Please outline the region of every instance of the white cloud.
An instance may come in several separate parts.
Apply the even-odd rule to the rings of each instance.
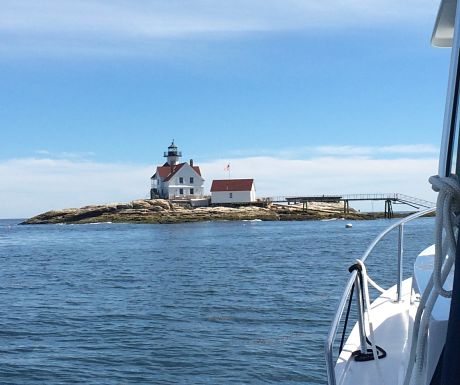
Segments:
[[[420,155],[434,155],[439,153],[439,148],[429,144],[415,144],[411,145],[402,145],[380,146],[353,146],[349,145],[341,146],[319,146],[313,149],[314,152],[325,155],[336,155],[349,156],[366,155],[370,156],[403,154]]]
[[[328,156],[353,157],[360,156],[376,158],[386,158],[398,156],[405,156],[410,155],[411,157],[418,156],[438,156],[439,152],[439,147],[429,144],[412,144],[408,145],[369,146],[343,145],[313,146],[304,146],[279,149],[275,151],[272,149],[266,149],[256,148],[232,151],[227,154],[234,158],[254,156],[276,156],[280,158],[297,159],[302,159],[323,156]]]
[[[435,157],[382,159],[359,157],[316,157],[306,160],[290,160],[268,156],[217,160],[199,163],[206,181],[206,187],[208,192],[211,180],[227,178],[224,168],[230,162],[232,178],[254,178],[258,196],[335,194],[340,193],[380,193],[397,192],[428,200],[435,201],[435,196],[426,180],[437,171],[437,161]],[[25,158],[8,160],[0,162],[0,178],[2,182],[0,189],[0,218],[27,217],[47,210],[118,201],[127,201],[148,196],[153,166],[144,164],[100,163],[75,159],[48,159]]]
[[[333,29],[359,25],[371,26],[382,25],[391,25],[433,21],[436,13],[437,3],[431,0],[408,0],[404,1],[390,0],[334,0],[324,1],[302,0],[231,0],[227,1],[209,0],[130,1],[124,0],[113,1],[105,0],[88,1],[54,0],[3,0],[0,15],[0,36],[4,35],[2,47],[4,51],[11,44],[11,39],[15,39],[16,50],[21,45],[32,47],[39,43],[44,50],[59,47],[69,49],[108,50],[114,43],[119,47],[129,47],[133,41],[150,41],[159,39],[183,37],[189,38],[194,35],[206,35],[215,38],[217,34],[228,34],[254,32],[320,29]]]
[[[150,166],[134,164],[100,163],[79,160],[59,159],[48,159],[24,158],[4,161],[0,162],[0,178],[2,182],[0,189],[0,217],[4,218],[21,217],[27,217],[48,210],[69,207],[78,207],[90,204],[105,203],[113,201],[128,201],[134,199],[147,197],[149,190],[149,180],[152,170]]]
[[[44,149],[39,149],[41,150],[36,150],[35,152],[37,155],[46,156],[50,155],[50,152],[49,151]]]
[[[39,149],[41,150],[36,150],[35,153],[36,154],[43,157],[47,157],[51,159],[72,159],[87,160],[95,155],[95,153],[93,152],[67,152],[69,151],[55,153],[44,149]]]
[[[279,196],[366,193],[383,193],[398,192],[429,200],[434,200],[435,196],[428,183],[428,177],[437,173],[437,159],[431,158],[412,159],[408,158],[384,159],[375,159],[360,157],[321,157],[304,160],[289,160],[270,157],[255,157],[240,159],[220,160],[201,165],[208,181],[214,179],[223,179],[228,177],[223,168],[229,161],[231,165],[231,178],[255,178],[258,196]]]

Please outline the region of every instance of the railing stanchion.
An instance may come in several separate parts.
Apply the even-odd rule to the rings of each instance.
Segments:
[[[359,278],[359,274],[357,274],[355,282],[355,287],[358,309],[358,321],[360,341],[360,350],[362,354],[367,354],[367,347],[365,327],[364,318],[363,295],[362,297],[362,286],[361,288],[362,283]]]
[[[401,302],[402,295],[402,291],[403,269],[403,253],[404,231],[404,223],[401,223],[398,228],[398,254],[397,277],[397,302]]]

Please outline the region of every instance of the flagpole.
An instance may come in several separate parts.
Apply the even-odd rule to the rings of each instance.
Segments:
[[[231,178],[230,169],[231,169],[230,167],[230,163],[228,163],[226,167],[225,166],[224,171],[227,171],[228,173],[228,180],[232,179]]]

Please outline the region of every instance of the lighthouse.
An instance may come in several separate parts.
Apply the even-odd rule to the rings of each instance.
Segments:
[[[151,186],[150,195],[151,199],[160,198],[174,200],[187,200],[203,197],[203,186],[204,180],[199,166],[195,165],[192,159],[188,162],[178,163],[182,154],[178,149],[173,140],[164,153],[164,157],[168,160],[162,165],[156,167],[156,171],[151,178]]]
[[[178,149],[173,140],[170,146],[168,146],[168,150],[164,153],[164,157],[168,158],[167,159],[167,162],[169,166],[173,167],[177,164],[179,159],[182,155],[181,151],[178,151]]]

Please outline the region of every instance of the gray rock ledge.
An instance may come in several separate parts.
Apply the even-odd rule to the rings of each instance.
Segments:
[[[193,208],[176,204],[166,200],[158,199],[141,199],[126,203],[114,203],[102,205],[92,205],[83,207],[49,211],[25,220],[22,224],[57,224],[110,222],[115,223],[176,223],[223,220],[259,220],[266,221],[289,220],[308,220],[337,218],[354,219],[373,219],[374,216],[354,212],[347,214],[343,214],[341,205],[314,206],[305,211],[299,206],[291,206],[270,204],[266,207],[251,206],[229,207],[220,207],[216,206]]]

